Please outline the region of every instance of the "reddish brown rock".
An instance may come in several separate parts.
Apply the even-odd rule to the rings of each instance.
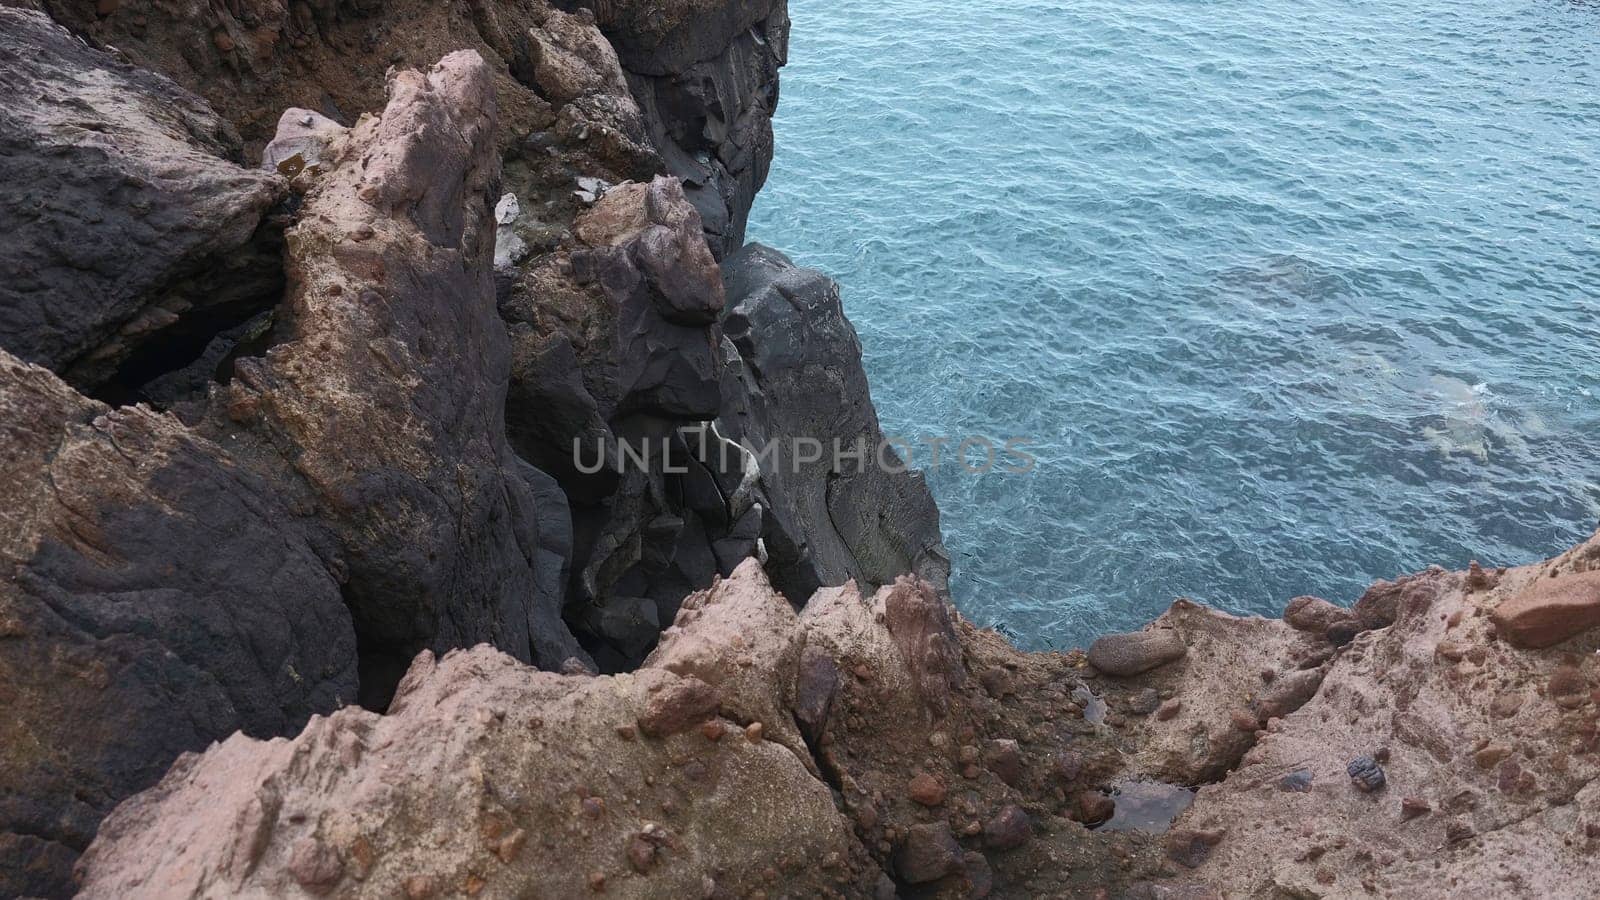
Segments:
[[[922,884],[934,881],[960,871],[963,851],[945,822],[911,826],[894,852],[893,862],[901,880],[911,884]]]
[[[1013,803],[1004,807],[996,815],[983,825],[982,833],[985,847],[994,850],[1002,851],[1016,849],[1026,843],[1031,836],[1031,822],[1025,811]]]
[[[1312,596],[1301,596],[1293,599],[1288,603],[1283,614],[1283,620],[1296,630],[1320,636],[1325,635],[1331,626],[1352,621],[1354,617],[1350,610],[1338,606],[1324,599]]]
[[[1532,586],[1499,604],[1490,615],[1499,635],[1513,644],[1525,648],[1541,648],[1560,643],[1600,624],[1600,570],[1536,579]]]
[[[1206,829],[1180,829],[1169,832],[1164,841],[1168,857],[1179,864],[1189,868],[1197,868],[1208,859],[1213,849],[1225,838],[1226,830],[1218,828]]]
[[[694,677],[655,677],[656,670],[650,670],[654,679],[647,702],[636,719],[639,730],[645,735],[659,738],[682,732],[702,723],[716,713],[720,704],[718,692],[710,685]]]
[[[919,804],[929,807],[938,806],[945,801],[947,790],[944,784],[936,777],[926,772],[920,772],[909,781],[907,793],[910,799]]]

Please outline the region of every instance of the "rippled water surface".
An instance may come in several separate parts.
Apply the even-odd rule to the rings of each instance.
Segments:
[[[912,437],[1031,437],[1038,464],[1030,474],[974,476],[949,463],[929,472],[956,567],[956,600],[978,622],[1003,622],[1034,646],[1065,646],[1144,622],[1180,594],[1236,610],[1273,614],[1300,592],[1350,602],[1371,579],[1438,564],[1531,562],[1588,535],[1600,514],[1600,5],[1539,0],[1416,2],[1104,0],[890,0],[869,4],[790,0],[794,33],[778,119],[778,154],[750,233],[841,279],[887,430]]]

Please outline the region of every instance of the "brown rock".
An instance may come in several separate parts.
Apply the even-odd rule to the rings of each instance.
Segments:
[[[1566,575],[1556,578],[1540,578],[1531,587],[1500,603],[1490,615],[1500,636],[1516,646],[1526,648],[1541,648],[1560,643],[1600,624],[1600,570]]]
[[[1000,699],[1014,692],[1013,681],[1010,671],[1001,666],[992,666],[979,675],[980,682],[988,694],[995,699]]]
[[[307,891],[314,894],[324,894],[330,892],[343,874],[343,865],[335,851],[313,837],[304,837],[295,843],[290,852],[289,869],[296,882]]]
[[[936,777],[926,772],[920,772],[908,783],[908,795],[910,799],[919,804],[928,807],[938,806],[944,802],[947,792],[945,785]]]
[[[989,849],[1002,851],[1014,849],[1026,843],[1031,836],[1031,822],[1024,810],[1015,804],[1006,806],[983,826],[984,845]]]
[[[1401,800],[1401,822],[1408,821],[1430,813],[1432,809],[1431,805],[1424,800],[1418,798],[1406,797]]]
[[[700,679],[691,677],[668,677],[655,683],[637,720],[639,730],[649,737],[664,737],[684,731],[701,723],[716,713],[720,704],[718,692]]]
[[[1563,708],[1574,709],[1581,707],[1589,702],[1590,685],[1579,669],[1573,666],[1566,665],[1557,668],[1551,675],[1546,687],[1547,696],[1555,703]]]
[[[1351,612],[1328,601],[1314,596],[1301,596],[1293,599],[1287,605],[1283,614],[1283,620],[1296,630],[1323,636],[1332,625],[1354,621],[1354,617]]]
[[[1478,768],[1487,770],[1492,768],[1510,756],[1514,750],[1504,744],[1492,743],[1474,753],[1473,758]]]
[[[1099,791],[1082,791],[1077,797],[1072,818],[1085,825],[1093,825],[1110,819],[1115,812],[1115,802],[1107,795]]]
[[[1232,727],[1242,732],[1254,732],[1260,728],[1260,721],[1257,716],[1246,710],[1236,709],[1229,712],[1229,716]]]
[[[1181,710],[1183,705],[1181,700],[1175,698],[1162,703],[1156,710],[1154,715],[1157,720],[1162,721],[1168,721],[1176,717]]]
[[[986,742],[983,751],[983,764],[1003,782],[1014,787],[1022,780],[1023,765],[1018,742],[1012,739],[996,739]]]
[[[1189,868],[1195,868],[1203,864],[1210,855],[1214,847],[1222,841],[1226,833],[1226,829],[1217,828],[1213,829],[1180,829],[1169,832],[1163,842],[1168,857],[1179,864]]]
[[[920,884],[932,882],[961,870],[962,851],[946,822],[910,826],[893,854],[893,862],[901,880],[911,884]]]
[[[1182,639],[1173,631],[1164,629],[1102,636],[1092,643],[1087,654],[1089,663],[1100,672],[1117,677],[1126,677],[1139,674],[1180,659],[1186,654],[1187,648]]]

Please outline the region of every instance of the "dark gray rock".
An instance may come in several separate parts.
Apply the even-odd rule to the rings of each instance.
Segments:
[[[742,245],[750,206],[766,178],[773,149],[771,118],[778,101],[778,69],[786,62],[789,22],[785,0],[707,3],[682,0],[650,4],[591,3],[600,27],[616,48],[652,140],[668,170],[682,179],[689,199],[699,211],[712,250],[722,259]]]
[[[1351,761],[1347,767],[1347,773],[1357,788],[1364,792],[1375,792],[1386,786],[1386,776],[1380,765],[1370,756],[1361,756]]]
[[[1167,630],[1154,630],[1102,636],[1092,643],[1088,651],[1088,660],[1099,672],[1118,677],[1132,676],[1180,659],[1188,652],[1185,644],[1177,634]]]
[[[0,246],[0,346],[27,361],[47,366],[81,389],[100,389],[114,401],[136,399],[140,384],[195,361],[218,332],[242,324],[280,299],[283,279],[279,257],[281,223],[266,222],[268,210],[285,195],[285,184],[274,174],[239,167],[239,139],[205,102],[160,76],[134,68],[86,45],[39,13],[0,7],[0,80],[9,99],[0,109],[0,223],[7,239]]]
[[[275,486],[236,464],[219,447],[188,432],[174,419],[137,406],[114,410],[80,396],[53,374],[0,353],[0,504],[6,511],[0,558],[8,575],[0,584],[0,731],[0,895],[67,895],[72,861],[92,838],[99,821],[120,799],[154,784],[180,752],[197,751],[237,730],[262,737],[294,733],[312,713],[330,711],[357,698],[356,637],[336,579],[328,570],[326,539],[284,505]]]
[[[885,444],[862,366],[860,342],[845,316],[837,285],[819,271],[797,267],[778,251],[755,244],[742,248],[723,264],[728,306],[721,323],[732,349],[724,375],[724,406],[717,422],[721,433],[745,446],[759,466],[759,489],[765,505],[768,570],[776,586],[790,598],[806,598],[820,585],[838,585],[854,577],[865,591],[890,582],[901,574],[915,573],[947,597],[949,560],[941,542],[938,511],[920,473],[906,470],[892,447]]]

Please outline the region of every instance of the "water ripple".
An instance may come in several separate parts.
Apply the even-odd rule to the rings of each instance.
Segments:
[[[794,27],[772,176],[756,208],[750,234],[842,279],[886,427],[900,435],[1030,437],[1039,466],[1026,476],[972,476],[949,464],[929,473],[955,560],[957,601],[978,621],[1003,621],[1035,646],[1079,644],[1103,630],[1135,627],[1182,594],[1240,611],[1275,613],[1289,596],[1309,592],[1348,602],[1371,580],[1430,564],[1527,563],[1586,536],[1600,516],[1600,189],[1600,7],[1573,3],[1471,0],[1451,5],[1314,0],[1288,5],[1187,0],[994,1],[890,0],[869,6],[789,0]]]

